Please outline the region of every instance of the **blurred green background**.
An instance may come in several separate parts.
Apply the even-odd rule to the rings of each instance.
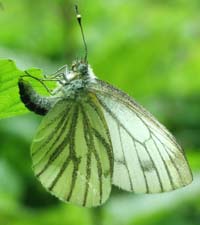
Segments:
[[[169,225],[200,225],[200,88],[200,0],[194,0],[100,0],[84,0],[80,1],[60,0],[49,1],[45,0],[1,0],[2,6],[0,10],[0,58],[10,58],[16,61],[18,67],[24,69],[31,67],[37,67],[42,69],[47,73],[52,73],[64,64],[70,64],[73,59],[83,55],[83,46],[79,28],[76,21],[73,4],[78,2],[83,18],[83,23],[89,51],[89,61],[98,77],[109,82],[128,93],[153,113],[176,137],[185,150],[194,175],[194,182],[186,188],[169,193],[150,195],[136,195],[124,192],[114,188],[110,198],[103,206],[92,209],[83,208],[68,204],[62,203],[46,192],[33,175],[29,150],[30,143],[37,127],[42,118],[32,113],[22,116],[5,119],[0,121],[0,225],[109,225]]]

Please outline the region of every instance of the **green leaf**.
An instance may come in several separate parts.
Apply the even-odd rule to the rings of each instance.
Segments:
[[[13,60],[7,59],[0,59],[0,119],[15,116],[24,114],[28,112],[29,112],[21,101],[20,99],[18,87],[18,81],[19,77],[25,75],[25,72],[17,68]],[[47,94],[46,91],[42,85],[37,80],[31,79],[31,84],[37,92],[38,92],[43,95]],[[38,77],[42,77],[42,72],[40,69],[32,68],[31,69],[27,69],[26,71],[33,76]],[[56,85],[52,82],[47,86],[52,88]]]
[[[4,118],[22,114],[23,114],[29,111],[23,106],[23,105],[20,100],[20,99],[18,92],[18,86],[17,84],[19,76],[24,74],[24,72],[18,69],[13,61],[8,59],[1,59],[0,62],[0,113],[0,118]]]

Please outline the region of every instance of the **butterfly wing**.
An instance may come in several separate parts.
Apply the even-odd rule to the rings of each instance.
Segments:
[[[33,169],[35,174],[46,189],[61,200],[88,207],[100,205],[107,199],[110,193],[112,181],[111,181],[113,165],[112,148],[108,130],[104,117],[99,104],[94,95],[88,95],[87,100],[78,102],[66,100],[59,101],[49,112],[43,119],[32,144],[31,151],[33,163]]]
[[[109,128],[114,154],[114,167],[112,183],[117,186],[125,190],[137,193],[155,193],[169,191],[189,184],[192,180],[192,175],[183,151],[174,138],[164,126],[162,125],[147,111],[126,94],[110,85],[97,79],[96,82],[90,84],[89,89],[95,93],[101,105]]]

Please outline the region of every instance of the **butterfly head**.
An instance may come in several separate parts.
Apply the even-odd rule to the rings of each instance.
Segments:
[[[86,80],[84,81],[90,80],[96,78],[96,77],[93,72],[89,64],[84,61],[86,60],[74,60],[72,64],[70,69],[68,70],[67,68],[66,71],[64,73],[64,77],[67,84],[73,81],[74,80]]]

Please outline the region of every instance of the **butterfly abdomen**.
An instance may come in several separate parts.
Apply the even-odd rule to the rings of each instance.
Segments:
[[[50,97],[45,97],[38,94],[33,88],[28,81],[26,81],[21,78],[20,78],[18,82],[19,92],[21,100],[24,104],[29,110],[34,112],[37,114],[42,115],[46,115],[48,111],[53,107],[51,106],[55,103],[55,99],[53,99]]]

